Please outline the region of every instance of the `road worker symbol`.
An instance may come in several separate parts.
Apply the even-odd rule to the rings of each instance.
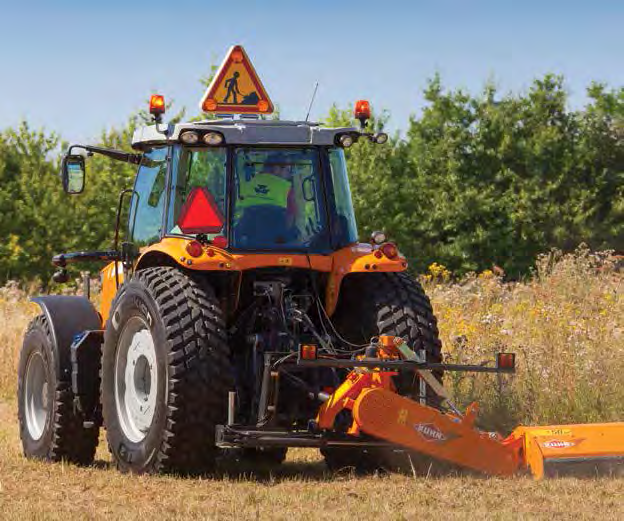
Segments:
[[[227,92],[223,103],[228,103],[231,97],[232,101],[229,103],[238,104],[238,99],[237,95],[242,95],[238,86],[238,79],[240,75],[239,71],[235,71],[231,77],[225,81],[225,85]]]
[[[240,101],[240,105],[254,105],[258,103],[259,99],[258,95],[256,91],[252,91],[246,95],[242,93],[239,87],[239,77],[242,75],[236,70],[231,77],[225,80],[224,86],[226,90],[226,94],[223,100],[223,104],[239,104],[239,96],[243,97]]]

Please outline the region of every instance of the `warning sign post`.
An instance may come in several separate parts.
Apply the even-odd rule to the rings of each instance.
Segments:
[[[269,114],[273,113],[274,107],[259,78],[242,46],[236,45],[230,49],[225,59],[203,97],[200,106],[204,112],[213,113],[246,113]]]

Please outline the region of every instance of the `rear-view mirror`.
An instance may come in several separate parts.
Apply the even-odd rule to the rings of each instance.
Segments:
[[[62,179],[64,191],[69,194],[79,194],[83,192],[84,188],[86,172],[85,161],[84,157],[80,155],[64,155],[62,162]]]

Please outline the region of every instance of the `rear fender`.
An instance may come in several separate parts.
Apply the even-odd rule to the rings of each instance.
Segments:
[[[333,261],[333,268],[328,281],[325,298],[325,308],[328,315],[332,316],[336,309],[340,295],[343,279],[348,276],[355,273],[368,273],[401,272],[406,270],[408,265],[406,258],[402,254],[393,260],[384,256],[379,249],[375,249],[372,245],[363,243],[349,246],[337,251],[332,255]]]
[[[48,295],[31,298],[31,300],[40,306],[50,326],[54,351],[58,354],[56,358],[58,375],[62,368],[64,372],[69,372],[64,376],[71,377],[71,346],[77,335],[90,330],[100,330],[102,325],[100,316],[87,297],[58,295]]]

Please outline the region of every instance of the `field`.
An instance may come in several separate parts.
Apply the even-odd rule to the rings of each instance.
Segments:
[[[536,482],[529,478],[495,479],[456,474],[354,476],[348,469],[332,476],[314,451],[291,450],[287,461],[278,471],[253,473],[235,466],[205,479],[123,476],[111,468],[105,442],[99,446],[96,466],[84,469],[62,464],[49,465],[23,459],[16,425],[15,374],[20,339],[29,318],[38,312],[18,287],[8,286],[0,290],[0,519],[122,518],[131,519],[158,516],[166,518],[199,517],[225,519],[352,518],[409,519],[443,514],[447,518],[582,518],[624,519],[624,478],[564,479]],[[582,249],[573,255],[552,254],[539,259],[533,278],[521,283],[504,283],[499,273],[487,272],[455,281],[443,266],[433,265],[423,280],[434,303],[449,360],[477,363],[500,350],[518,353],[518,375],[511,377],[447,377],[459,404],[464,405],[477,398],[482,404],[482,426],[507,431],[517,423],[624,420],[624,274],[615,267],[615,259],[606,254],[594,254]]]

